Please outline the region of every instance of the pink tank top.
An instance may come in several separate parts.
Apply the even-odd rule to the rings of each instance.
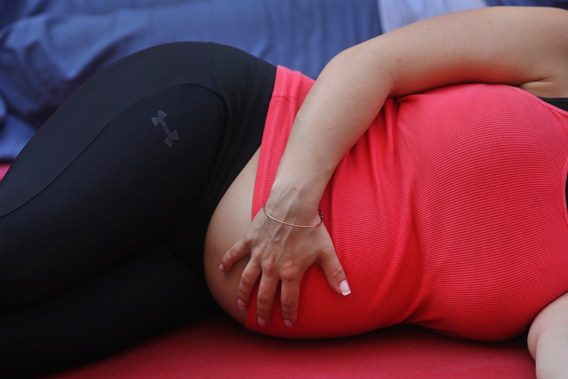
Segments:
[[[303,276],[297,322],[291,329],[284,326],[277,300],[270,323],[260,328],[256,322],[256,289],[248,310],[247,327],[264,334],[292,338],[315,338],[353,335],[400,323],[412,323],[458,337],[481,340],[498,340],[510,338],[524,331],[541,309],[568,290],[568,233],[565,194],[568,154],[568,114],[520,89],[501,85],[469,84],[441,88],[388,101],[366,133],[341,161],[324,194],[320,206],[339,258],[345,270],[352,292],[348,297],[339,296],[328,285],[319,267],[314,266]],[[266,201],[295,116],[313,82],[299,73],[279,67],[263,138],[253,203],[253,216],[259,211]]]

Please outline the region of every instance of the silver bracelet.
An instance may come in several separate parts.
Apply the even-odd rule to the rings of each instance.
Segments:
[[[299,228],[314,228],[320,226],[323,222],[323,215],[322,210],[318,209],[320,220],[320,221],[317,225],[311,226],[306,226],[293,224],[285,222],[281,220],[279,220],[272,216],[267,212],[265,208],[266,204],[263,206],[263,210],[266,216],[271,219],[279,223],[289,226]]]

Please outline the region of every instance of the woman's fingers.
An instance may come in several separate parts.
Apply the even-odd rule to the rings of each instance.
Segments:
[[[237,303],[239,309],[244,309],[249,303],[252,292],[256,283],[261,275],[261,267],[251,259],[245,268],[242,274],[237,293]]]
[[[301,275],[300,278],[293,278],[290,280],[282,279],[281,294],[281,310],[282,316],[284,323],[287,327],[292,327],[295,323],[297,319],[297,315],[299,302]]]
[[[250,248],[243,238],[233,245],[224,255],[221,260],[221,264],[218,270],[222,272],[227,272],[232,268],[233,264],[246,256],[250,254]]]
[[[351,292],[350,288],[348,284],[346,275],[340,262],[334,250],[332,252],[326,255],[320,260],[319,264],[331,288],[344,296],[348,296]]]
[[[263,272],[258,291],[257,298],[257,311],[258,325],[263,326],[271,319],[272,309],[279,280],[277,277],[269,277]]]

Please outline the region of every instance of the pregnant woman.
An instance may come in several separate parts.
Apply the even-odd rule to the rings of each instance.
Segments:
[[[568,14],[562,10],[527,8],[491,8],[425,20],[346,50],[329,63],[316,83],[301,74],[263,62],[233,48],[212,44],[182,43],[154,47],[115,63],[81,87],[48,121],[24,149],[0,185],[0,368],[4,375],[33,375],[91,360],[215,310],[203,279],[220,306],[250,329],[277,336],[310,338],[351,335],[398,323],[412,323],[464,338],[494,340],[509,338],[530,328],[529,343],[540,378],[562,371],[564,349],[557,347],[565,337],[568,281],[568,235],[566,199],[566,164],[568,160],[568,115],[564,98],[568,96]]]

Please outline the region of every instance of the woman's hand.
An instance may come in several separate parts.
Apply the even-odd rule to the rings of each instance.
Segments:
[[[301,280],[306,270],[315,263],[321,267],[331,288],[342,295],[348,295],[350,291],[344,271],[339,261],[329,234],[324,224],[311,228],[298,228],[280,223],[269,218],[261,210],[256,216],[244,237],[233,246],[223,257],[220,272],[229,271],[234,263],[250,254],[250,260],[243,272],[238,289],[238,307],[244,309],[248,304],[255,284],[260,279],[257,301],[258,324],[262,326],[270,320],[278,285],[281,281],[281,295],[282,315],[285,325],[289,327],[296,323]],[[320,221],[317,210],[307,217],[291,217],[275,218],[296,224],[297,220],[310,220],[299,225],[317,225]],[[273,216],[271,206],[267,204],[267,212]]]

